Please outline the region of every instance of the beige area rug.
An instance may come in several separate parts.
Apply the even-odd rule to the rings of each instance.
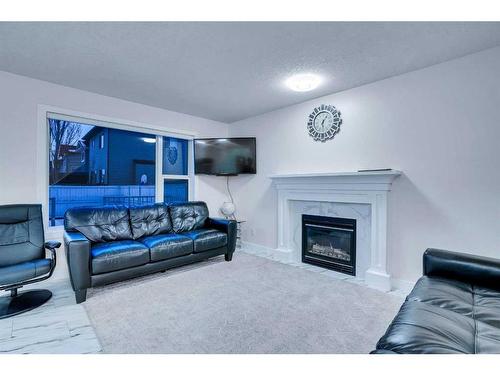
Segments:
[[[222,257],[150,276],[91,290],[84,305],[104,351],[108,353],[367,353],[373,350],[378,339],[383,334],[402,303],[402,297],[381,292],[322,274],[243,253],[236,252],[232,262],[225,262]]]

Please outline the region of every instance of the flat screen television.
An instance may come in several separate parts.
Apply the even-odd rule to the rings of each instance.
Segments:
[[[194,139],[195,174],[220,175],[256,174],[256,138],[215,138],[210,139]]]

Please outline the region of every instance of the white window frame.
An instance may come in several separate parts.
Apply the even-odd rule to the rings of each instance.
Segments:
[[[155,202],[163,202],[163,182],[165,178],[187,179],[189,188],[188,195],[188,200],[195,200],[195,186],[193,140],[197,135],[197,133],[127,120],[71,110],[47,105],[38,105],[37,118],[37,186],[38,201],[42,204],[43,220],[45,231],[49,237],[55,237],[63,233],[63,226],[49,226],[48,208],[49,200],[49,170],[48,166],[50,133],[47,118],[52,118],[67,119],[92,125],[123,130],[146,133],[156,136],[156,173]],[[188,140],[188,175],[163,175],[163,136]]]

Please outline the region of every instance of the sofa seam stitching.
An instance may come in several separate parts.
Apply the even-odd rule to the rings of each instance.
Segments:
[[[472,287],[472,317],[474,324],[474,334],[473,353],[476,354],[477,352],[476,347],[477,349],[477,322],[475,318],[475,288],[473,284]]]

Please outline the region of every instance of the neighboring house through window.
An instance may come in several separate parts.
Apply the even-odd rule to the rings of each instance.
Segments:
[[[52,119],[48,113],[48,125],[50,130],[49,145],[49,226],[62,225],[65,211],[70,208],[82,206],[122,205],[129,206],[153,203],[162,195],[165,202],[188,201],[192,174],[188,173],[189,140],[169,137],[161,137],[155,134],[132,131],[110,126],[106,123],[101,126],[94,124],[98,121],[90,120],[87,124],[79,118],[69,122],[66,115],[63,119],[56,117]],[[158,139],[163,141],[159,151],[163,167],[160,171],[162,184],[157,186],[156,181],[157,167],[160,167],[156,159]]]

